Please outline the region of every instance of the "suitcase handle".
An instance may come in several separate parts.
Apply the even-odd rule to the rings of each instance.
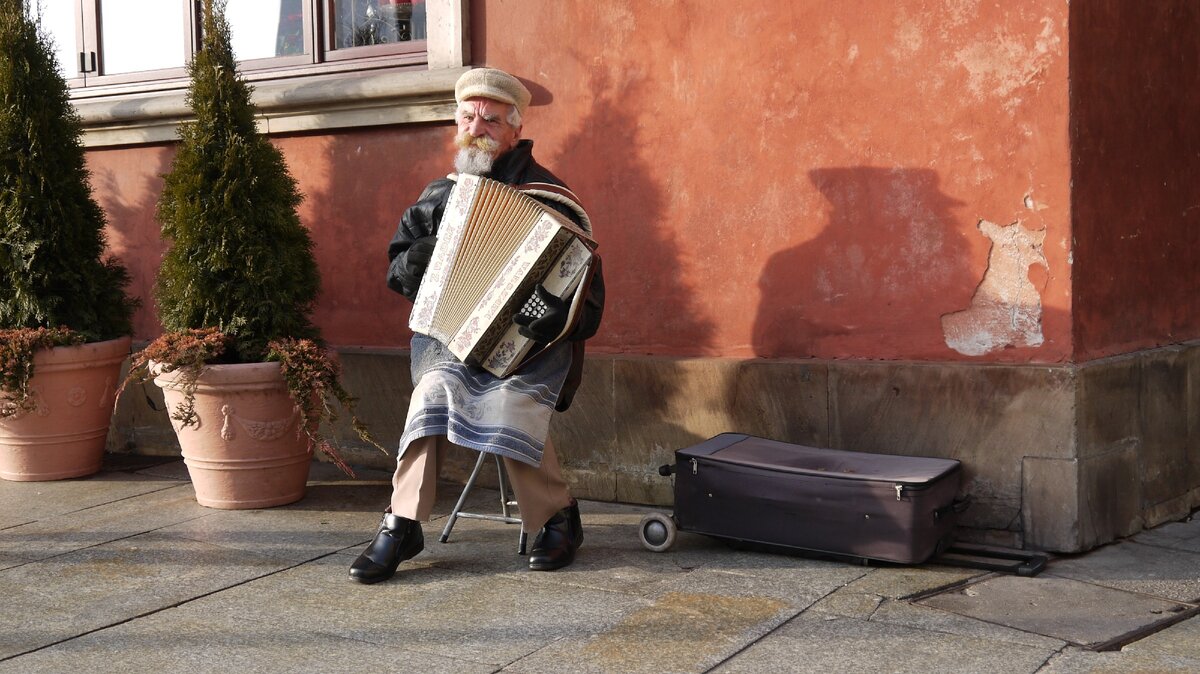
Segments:
[[[658,467],[658,473],[663,477],[669,476],[675,472],[675,466],[672,464],[666,464]]]
[[[968,494],[961,498],[956,498],[952,503],[937,509],[934,512],[934,518],[938,519],[952,512],[956,514],[966,511],[969,507],[972,501],[972,497]]]

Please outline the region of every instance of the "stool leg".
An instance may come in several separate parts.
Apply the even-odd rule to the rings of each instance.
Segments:
[[[498,484],[502,513],[505,518],[510,517],[509,499],[505,484],[505,473],[501,459],[498,454],[493,454],[497,468]]]
[[[469,493],[473,487],[476,480],[481,469],[486,453],[480,452],[475,466],[465,485],[463,490],[456,504],[451,512],[446,525],[440,537],[440,542],[446,543],[454,525]]]
[[[507,518],[511,517],[510,510],[510,505],[516,504],[516,500],[510,500],[505,485],[505,479],[506,473],[499,455],[495,455],[497,468],[498,480],[503,516]],[[527,538],[529,537],[522,526],[519,536],[518,555],[525,556],[527,547]]]

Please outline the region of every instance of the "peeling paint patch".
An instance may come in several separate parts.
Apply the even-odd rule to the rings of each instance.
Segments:
[[[978,6],[981,0],[948,0],[942,9],[944,22],[952,26],[961,26],[974,19],[978,12]]]
[[[968,87],[978,100],[989,93],[999,97],[1007,97],[1016,90],[1033,82],[1040,77],[1052,61],[1053,57],[1061,53],[1061,37],[1055,32],[1053,21],[1046,17],[1042,21],[1043,29],[1031,46],[1027,46],[1010,36],[1000,33],[991,41],[978,43],[962,49],[955,53],[956,62],[968,71]]]
[[[1029,279],[1029,266],[1038,265],[1048,268],[1043,249],[1045,230],[1034,231],[1024,228],[1018,221],[1004,227],[982,219],[977,228],[992,241],[986,272],[967,309],[943,315],[941,319],[946,345],[963,355],[978,356],[1009,346],[1039,346],[1044,342],[1041,327],[1042,307],[1040,292]]]
[[[921,26],[917,19],[907,17],[902,9],[896,27],[896,44],[900,52],[899,56],[911,56],[921,49],[924,41]]]

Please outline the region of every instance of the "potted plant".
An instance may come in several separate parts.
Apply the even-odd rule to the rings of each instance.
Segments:
[[[321,421],[331,422],[339,406],[349,408],[353,402],[338,381],[338,364],[321,345],[310,315],[319,291],[319,277],[310,238],[295,211],[302,198],[279,150],[256,131],[250,88],[237,72],[222,4],[204,0],[202,47],[189,66],[190,82],[187,98],[196,118],[179,129],[180,144],[157,205],[157,214],[168,248],[157,276],[154,294],[164,334],[133,358],[129,380],[152,378],[163,390],[199,504],[220,508],[253,508],[287,504],[303,497],[314,447],[321,449],[348,473],[353,474],[320,432]],[[363,439],[372,442],[350,409],[353,425]]]
[[[101,467],[121,364],[129,353],[132,315],[137,303],[123,292],[130,278],[121,263],[105,255],[105,214],[93,198],[80,137],[81,127],[48,39],[26,13],[21,0],[0,0],[0,477],[11,480],[52,480],[93,474]]]

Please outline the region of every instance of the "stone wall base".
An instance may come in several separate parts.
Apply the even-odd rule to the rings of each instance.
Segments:
[[[1074,365],[1014,365],[870,361],[684,359],[591,355],[587,364],[584,383],[571,410],[557,417],[551,430],[574,494],[580,498],[671,506],[672,481],[657,474],[657,467],[673,461],[673,451],[729,430],[797,443],[856,451],[955,458],[965,465],[964,489],[975,501],[962,518],[961,538],[995,544],[1070,553],[1082,551],[1187,514],[1200,504],[1200,341]],[[385,447],[394,447],[401,433],[411,389],[407,353],[346,350],[341,353],[348,388],[360,398],[359,413]],[[110,439],[110,450],[154,454],[179,453],[165,413],[151,409],[149,400],[161,409],[161,395],[150,385],[125,392]],[[352,463],[389,470],[395,460],[363,445],[344,427],[334,431]],[[462,482],[474,463],[470,452],[447,456],[442,476]]]

